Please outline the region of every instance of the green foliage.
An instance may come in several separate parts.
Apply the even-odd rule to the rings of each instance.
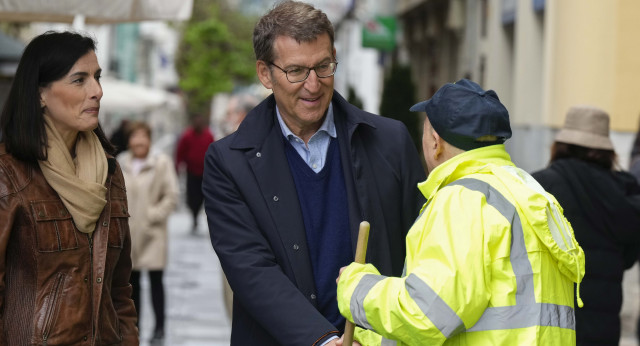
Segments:
[[[411,70],[409,66],[401,66],[394,63],[389,74],[385,78],[383,86],[383,90],[379,113],[384,116],[399,120],[405,124],[418,151],[420,153],[422,148],[421,141],[421,133],[419,113],[409,111],[410,107],[415,104],[415,86],[411,78]]]
[[[191,114],[198,113],[204,113],[208,111],[211,98],[217,93],[232,91],[235,86],[249,84],[255,80],[255,61],[253,52],[252,39],[253,21],[241,15],[228,9],[218,1],[210,0],[195,0],[192,19],[184,27],[182,40],[180,44],[176,65],[180,79],[180,86],[185,92],[188,102],[188,110]]]

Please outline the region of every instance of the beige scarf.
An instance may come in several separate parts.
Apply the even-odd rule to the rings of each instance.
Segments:
[[[76,160],[73,159],[62,138],[49,116],[43,114],[46,124],[46,129],[48,140],[48,161],[38,161],[39,165],[47,182],[58,194],[69,211],[77,228],[83,233],[92,233],[95,229],[95,225],[106,203],[106,195],[107,189],[104,185],[106,181],[108,170],[106,155],[97,136],[93,131],[79,132],[76,144]]]

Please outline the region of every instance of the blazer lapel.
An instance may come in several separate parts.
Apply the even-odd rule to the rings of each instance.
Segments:
[[[261,145],[249,150],[245,154],[258,183],[260,191],[269,211],[275,230],[279,236],[288,258],[290,266],[294,273],[296,284],[302,292],[313,292],[315,288],[307,244],[305,229],[297,193],[295,185],[284,150],[283,136],[279,125],[273,122],[269,128],[271,129]],[[261,116],[276,118],[273,114],[266,113]],[[268,231],[267,225],[262,226]]]
[[[369,215],[368,203],[372,203],[370,196],[375,193],[370,187],[369,182],[365,179],[368,159],[367,154],[359,137],[355,134],[358,127],[363,126],[376,127],[360,114],[362,111],[347,103],[339,93],[333,92],[334,117],[337,131],[346,188],[349,208],[349,221],[352,244],[352,251],[355,257],[360,221],[368,221],[374,226],[373,215]],[[373,232],[379,232],[376,228]],[[382,215],[381,209],[378,213]]]

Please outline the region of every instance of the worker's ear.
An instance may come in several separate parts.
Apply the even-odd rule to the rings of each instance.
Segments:
[[[273,76],[271,73],[271,69],[270,68],[266,62],[261,60],[257,60],[256,63],[256,69],[257,75],[259,79],[265,88],[270,89],[272,89],[274,84],[272,80]]]
[[[436,131],[430,131],[433,138],[432,144],[433,146],[433,155],[435,160],[441,159],[444,151],[445,142],[444,141],[439,135]]]

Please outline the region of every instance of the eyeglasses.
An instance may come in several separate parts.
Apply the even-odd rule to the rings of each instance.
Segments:
[[[334,62],[324,63],[311,68],[305,67],[293,67],[286,70],[271,62],[269,64],[276,67],[285,73],[287,80],[291,83],[297,83],[305,81],[308,77],[311,70],[314,70],[318,78],[325,78],[333,76],[337,70],[337,66],[338,62]]]

